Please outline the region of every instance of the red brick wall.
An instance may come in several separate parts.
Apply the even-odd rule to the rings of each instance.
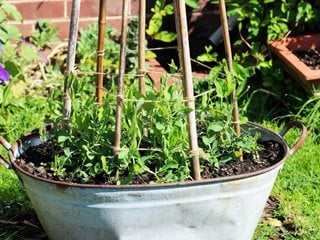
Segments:
[[[61,40],[65,40],[68,36],[70,15],[71,11],[72,0],[7,0],[7,2],[14,4],[20,12],[24,19],[23,23],[15,23],[20,29],[23,35],[26,36],[30,35],[35,26],[36,21],[40,19],[47,19],[51,21],[53,25],[59,27],[59,36]],[[79,28],[83,28],[97,20],[99,9],[99,0],[81,0],[81,6],[80,15]],[[110,24],[119,29],[121,25],[122,1],[120,0],[107,0],[107,24]],[[130,13],[132,15],[137,15],[139,0],[131,0]]]

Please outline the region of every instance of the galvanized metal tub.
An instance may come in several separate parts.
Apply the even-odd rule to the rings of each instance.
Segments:
[[[263,139],[273,139],[281,144],[285,152],[284,158],[277,164],[262,171],[243,175],[184,183],[153,185],[135,185],[115,186],[70,184],[46,180],[32,175],[22,169],[14,161],[27,146],[39,144],[40,139],[38,135],[32,134],[27,135],[11,146],[1,137],[1,142],[9,151],[10,161],[21,179],[42,225],[49,238],[53,240],[77,240],[81,239],[100,240],[142,240],[146,239],[159,240],[194,240],[213,239],[226,240],[231,239],[246,240],[251,239],[261,215],[276,178],[288,155],[293,154],[302,144],[307,134],[304,126],[296,122],[291,122],[282,132],[282,137],[292,126],[299,126],[302,130],[302,134],[294,147],[290,150],[281,136],[254,124],[246,125],[256,131],[260,132]]]

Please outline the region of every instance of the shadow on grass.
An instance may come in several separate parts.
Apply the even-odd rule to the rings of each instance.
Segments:
[[[276,198],[274,196],[270,196],[266,205],[264,211],[263,215],[255,231],[255,236],[254,234],[253,240],[289,240],[299,239],[300,229],[294,225],[293,221],[289,219],[286,219],[278,214],[280,201]]]
[[[27,197],[22,185],[13,170],[7,170],[0,166],[0,239],[5,240],[44,240],[48,239],[45,234],[33,209],[30,202]]]

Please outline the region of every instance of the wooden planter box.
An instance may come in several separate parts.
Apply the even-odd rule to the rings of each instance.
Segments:
[[[278,41],[270,41],[269,45],[271,49],[280,59],[283,63],[287,72],[305,88],[305,90],[313,95],[320,96],[320,70],[313,70],[301,61],[299,59],[293,52],[296,51],[303,51],[311,49],[320,49],[320,34],[315,34],[311,35],[306,35],[291,37]]]

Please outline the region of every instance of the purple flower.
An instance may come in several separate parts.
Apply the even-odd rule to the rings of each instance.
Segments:
[[[10,79],[10,76],[8,72],[0,65],[0,84],[2,84],[7,85]],[[3,48],[2,50],[2,45],[0,41],[0,52],[2,52]]]
[[[0,65],[0,84],[4,84],[7,85],[10,79],[10,76],[8,72]]]

